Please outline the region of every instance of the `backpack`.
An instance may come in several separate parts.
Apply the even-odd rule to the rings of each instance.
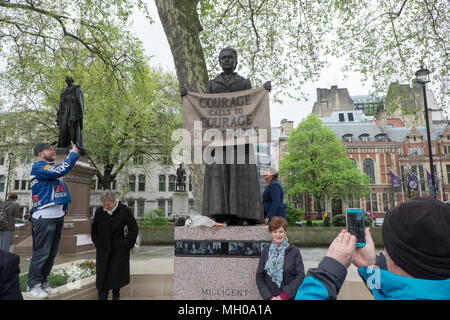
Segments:
[[[6,231],[8,228],[9,222],[8,224],[9,217],[8,215],[9,203],[5,202],[1,202],[3,203],[0,203],[0,231]]]

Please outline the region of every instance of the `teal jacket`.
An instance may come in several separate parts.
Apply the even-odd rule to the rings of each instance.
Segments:
[[[442,280],[431,280],[412,278],[397,275],[386,270],[386,259],[382,253],[377,258],[377,268],[372,268],[368,266],[358,268],[358,272],[376,300],[450,300],[450,279]],[[329,257],[324,257],[318,268],[310,269],[302,284],[299,288],[296,295],[295,300],[335,300],[345,279],[347,272],[343,265],[334,259]]]

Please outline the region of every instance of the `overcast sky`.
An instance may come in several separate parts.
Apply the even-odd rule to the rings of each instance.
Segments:
[[[271,103],[271,125],[276,127],[279,126],[282,119],[286,119],[294,121],[295,126],[304,118],[311,113],[313,105],[316,100],[316,88],[329,88],[333,85],[337,85],[340,88],[347,88],[349,92],[350,96],[367,95],[372,88],[370,85],[363,85],[359,74],[355,73],[349,73],[347,78],[339,71],[340,65],[339,60],[334,59],[329,68],[323,70],[321,77],[318,81],[306,83],[303,91],[308,97],[309,101],[305,102],[300,102],[289,99],[283,99],[283,105]],[[143,43],[148,55],[153,56],[150,63],[155,66],[160,66],[175,73],[175,69],[171,52],[162,26],[157,11],[154,1],[149,1],[149,8],[152,16],[155,21],[154,25],[149,23],[142,14],[136,13],[133,17],[134,22],[131,29]]]

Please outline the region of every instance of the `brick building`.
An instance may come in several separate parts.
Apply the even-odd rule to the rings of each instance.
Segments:
[[[429,195],[427,174],[430,170],[425,122],[423,115],[423,93],[416,87],[410,88],[406,85],[393,84],[389,89],[387,97],[374,100],[367,96],[368,103],[364,103],[364,97],[360,96],[354,101],[347,89],[334,86],[329,89],[317,89],[317,100],[312,110],[336,135],[347,149],[347,155],[361,171],[369,175],[372,192],[366,198],[358,199],[350,195],[343,199],[321,199],[322,205],[326,212],[333,214],[343,213],[347,207],[355,207],[370,211],[377,217],[383,217],[389,209],[410,198]],[[450,184],[450,128],[441,108],[437,104],[432,91],[428,90],[427,99],[431,117],[431,136],[435,178],[437,186],[436,197],[445,200],[449,200]],[[280,146],[274,150],[276,154],[273,158],[280,160],[287,151],[286,138],[280,137],[272,144]],[[407,174],[415,175],[420,190],[409,190],[407,186]],[[401,187],[393,188],[389,169],[402,180]],[[399,105],[409,113],[404,117],[399,110],[391,111]],[[305,210],[305,195],[299,201],[299,206]],[[287,120],[283,120],[280,128],[286,127]],[[370,106],[370,110],[362,108],[362,104]],[[312,211],[317,212],[314,204]]]

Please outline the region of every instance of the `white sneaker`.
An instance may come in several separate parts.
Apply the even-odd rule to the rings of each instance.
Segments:
[[[27,287],[27,292],[26,296],[30,298],[39,299],[44,299],[48,298],[48,294],[44,291],[42,290],[41,285],[42,284],[38,284],[31,288]]]
[[[42,284],[41,288],[42,288],[43,291],[49,295],[55,295],[59,293],[59,290],[55,288],[50,287],[48,283],[49,282]]]

